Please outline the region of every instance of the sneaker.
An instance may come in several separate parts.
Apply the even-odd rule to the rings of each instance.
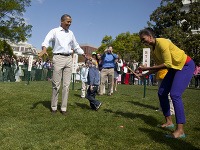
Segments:
[[[95,110],[97,111],[100,107],[102,103],[100,103],[96,108]]]

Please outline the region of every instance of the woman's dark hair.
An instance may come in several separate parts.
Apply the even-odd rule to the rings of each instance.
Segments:
[[[64,21],[66,17],[72,18],[71,17],[71,16],[67,14],[64,14],[63,16],[62,14],[61,21]]]
[[[139,35],[139,36],[144,35],[153,36],[151,37],[155,38],[155,34],[152,28],[146,28],[142,30],[140,30]]]

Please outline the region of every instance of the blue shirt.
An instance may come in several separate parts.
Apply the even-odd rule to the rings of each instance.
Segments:
[[[100,83],[100,78],[99,71],[94,65],[93,67],[89,67],[88,78],[87,76],[88,81],[88,85],[99,85]]]
[[[102,67],[105,68],[114,68],[115,66],[115,59],[119,57],[115,54],[107,53],[105,53],[104,55],[103,53],[102,60]]]

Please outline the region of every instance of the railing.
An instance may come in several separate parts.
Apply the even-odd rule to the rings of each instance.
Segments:
[[[28,68],[28,66],[23,65],[18,68],[12,67],[3,67],[5,68],[0,67],[0,82],[12,82],[29,81],[46,81],[51,79],[52,77],[52,69],[48,69],[42,68],[43,69],[38,69],[34,67],[32,67],[32,69],[29,73]]]

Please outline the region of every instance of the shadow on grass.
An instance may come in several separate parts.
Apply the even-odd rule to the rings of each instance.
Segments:
[[[153,91],[158,91],[158,89],[148,88],[148,87],[147,85],[146,90]]]
[[[188,89],[195,90],[200,90],[200,88],[190,87],[186,88]]]
[[[134,119],[138,118],[142,120],[147,124],[153,127],[157,127],[155,126],[159,123],[158,122],[154,117],[145,115],[143,114],[137,114],[126,112],[117,111],[115,112],[111,110],[107,109],[104,109],[105,112],[110,113],[116,114],[116,115],[125,117],[126,118]]]
[[[81,98],[81,95],[79,94],[74,94],[74,96]]]
[[[163,136],[163,133],[157,131],[144,128],[139,128],[140,131],[144,133],[147,133],[150,138],[154,141],[158,143],[164,144],[171,147],[171,149],[183,149],[194,150],[198,149],[198,148],[189,143],[188,144],[185,140],[184,142],[184,139],[178,139],[166,138],[164,134]]]
[[[82,108],[83,109],[91,109],[89,105],[81,103],[79,103],[75,102],[75,103],[77,106]]]
[[[200,128],[194,128],[194,130],[199,131],[200,131]]]
[[[51,110],[51,102],[49,101],[40,101],[35,103],[34,103],[30,109],[35,109],[37,106],[41,104],[46,108],[50,110]]]
[[[154,110],[158,109],[156,107],[149,105],[144,104],[142,103],[131,101],[126,101],[128,102],[138,106],[150,109]]]
[[[120,95],[127,96],[132,96],[129,94],[122,94]]]

